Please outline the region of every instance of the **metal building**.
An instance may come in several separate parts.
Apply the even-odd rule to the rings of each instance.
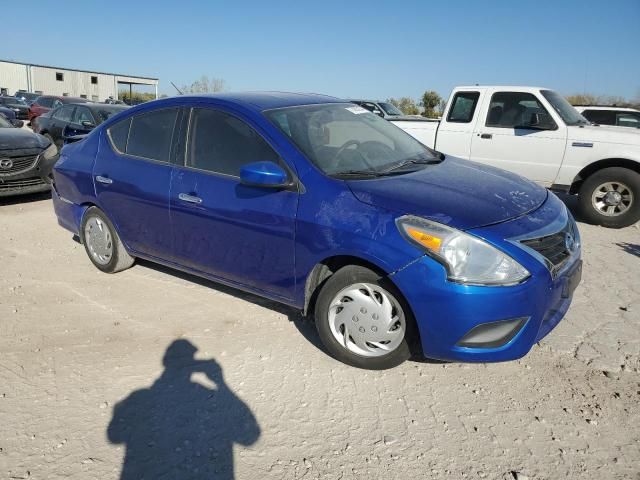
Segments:
[[[151,86],[155,88],[155,96],[158,97],[158,79],[113,73],[97,72],[17,62],[5,60],[0,60],[0,94],[7,95],[13,95],[19,91],[24,91],[51,95],[80,97],[95,101],[103,101],[109,97],[117,98],[119,88],[124,88],[131,91],[134,85]]]

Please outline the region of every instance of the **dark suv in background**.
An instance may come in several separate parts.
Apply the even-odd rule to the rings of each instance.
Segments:
[[[111,116],[129,108],[127,105],[117,105],[97,103],[86,103],[82,104],[67,104],[60,106],[56,109],[40,116],[37,121],[34,131],[43,135],[46,137],[60,149],[64,143],[64,138],[79,135],[83,135],[88,133]]]

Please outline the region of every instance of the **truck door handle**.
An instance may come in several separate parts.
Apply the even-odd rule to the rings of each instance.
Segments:
[[[492,139],[492,134],[490,134],[484,133],[480,135],[480,138],[483,139]]]
[[[113,183],[113,180],[107,177],[101,176],[96,176],[95,178],[97,182],[109,185]]]
[[[196,196],[184,193],[180,193],[178,196],[179,199],[186,202],[196,204],[200,204],[202,203],[202,199]]]

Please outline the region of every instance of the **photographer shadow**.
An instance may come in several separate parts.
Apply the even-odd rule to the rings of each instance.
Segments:
[[[113,416],[107,431],[108,440],[112,443],[125,445],[126,451],[120,478],[126,480],[149,478],[211,479],[234,479],[233,444],[247,446],[254,444],[260,436],[260,427],[248,406],[229,389],[225,383],[221,368],[214,359],[198,360],[194,358],[197,348],[189,341],[181,339],[173,342],[167,349],[163,359],[164,371],[151,387],[135,391],[114,407]],[[194,374],[204,378],[203,383],[212,382],[216,386],[206,386],[191,379]]]

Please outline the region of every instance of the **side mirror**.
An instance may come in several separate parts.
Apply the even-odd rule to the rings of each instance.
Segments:
[[[290,183],[287,172],[283,168],[271,161],[261,161],[248,164],[242,167],[240,173],[240,180],[242,184],[249,186],[271,188],[281,188],[288,187]]]
[[[532,127],[548,130],[552,130],[556,128],[555,124],[548,114],[544,113],[532,113],[529,124]]]
[[[371,112],[374,113],[376,115],[381,116],[379,117],[384,117],[383,113],[378,109],[375,109]]]
[[[95,126],[95,124],[94,123],[90,121],[85,120],[81,122],[81,125],[86,128],[94,128]]]
[[[22,128],[24,124],[25,123],[21,120],[20,120],[15,119],[11,120],[12,125],[17,128]]]

